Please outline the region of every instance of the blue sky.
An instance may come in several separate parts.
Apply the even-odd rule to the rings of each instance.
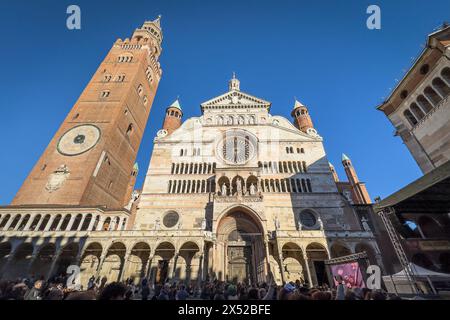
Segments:
[[[371,197],[388,195],[422,175],[415,162],[399,138],[393,137],[393,128],[383,114],[375,109],[420,52],[428,34],[445,20],[449,20],[450,4],[449,0],[417,1],[265,1],[261,0],[221,1],[133,1],[7,1],[0,2],[0,30],[2,42],[0,57],[1,77],[0,107],[2,112],[0,130],[2,141],[0,160],[0,204],[8,204],[13,197],[115,40],[128,37],[145,20],[152,19],[161,13],[164,38],[161,60],[163,75],[138,156],[140,168],[138,186],[142,184],[151,154],[153,138],[161,126],[165,109],[179,94],[185,115],[183,119],[200,114],[200,103],[226,91],[227,83],[233,70],[241,81],[241,90],[273,102],[271,113],[290,118],[294,95],[309,107],[315,126],[323,137],[328,157],[335,166],[341,178],[345,177],[340,161],[341,152],[345,152],[351,158],[361,180],[366,182]],[[82,13],[82,30],[70,32],[66,27],[66,7],[71,4],[80,5]],[[381,7],[382,30],[366,29],[366,7],[374,3]]]

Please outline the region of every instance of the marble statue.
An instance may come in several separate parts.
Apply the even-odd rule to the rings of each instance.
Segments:
[[[256,191],[255,185],[252,183],[250,186],[250,195],[255,195]]]
[[[222,190],[221,193],[222,191],[222,196],[226,196],[227,194],[227,187],[225,183],[224,182],[222,186]]]
[[[361,219],[361,222],[364,230],[367,231],[371,231],[371,229],[368,223],[368,219],[367,218],[363,216]]]
[[[242,194],[242,183],[240,179],[237,179],[236,184],[237,193],[240,194]]]

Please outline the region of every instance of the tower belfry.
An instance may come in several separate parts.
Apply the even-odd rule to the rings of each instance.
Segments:
[[[57,205],[102,206],[109,208],[122,208],[129,201],[130,183],[135,180],[133,167],[162,72],[158,59],[161,53],[162,33],[159,17],[155,20],[146,22],[134,32],[131,38],[116,41],[52,139],[44,152],[12,201],[12,205]]]

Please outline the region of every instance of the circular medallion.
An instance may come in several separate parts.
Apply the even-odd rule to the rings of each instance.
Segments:
[[[219,143],[217,149],[217,153],[227,164],[236,165],[242,165],[246,163],[255,156],[257,143],[255,138],[247,132],[243,130],[231,130],[227,131],[222,139]]]
[[[171,228],[175,226],[178,222],[179,221],[179,217],[178,213],[174,211],[169,211],[171,212],[166,213],[164,217],[163,218],[163,223],[166,228]]]
[[[95,146],[99,140],[101,135],[101,132],[99,128],[93,125],[79,125],[67,131],[60,139],[57,145],[57,151],[64,155],[72,156],[81,154],[89,150]]]

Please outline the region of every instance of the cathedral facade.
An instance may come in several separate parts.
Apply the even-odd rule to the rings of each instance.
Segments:
[[[159,239],[155,243],[155,257],[160,263],[162,277],[193,278],[205,275],[222,280],[262,282],[271,271],[278,282],[301,280],[312,285],[327,282],[324,262],[330,258],[365,250],[370,252],[375,260],[379,252],[369,228],[364,229],[352,208],[353,201],[370,202],[366,189],[356,181],[348,196],[338,191],[336,176],[330,168],[323,145],[323,139],[315,129],[306,106],[296,101],[292,111],[293,123],[283,117],[271,115],[271,103],[241,91],[239,80],[233,76],[229,83],[227,92],[201,104],[201,116],[181,121],[183,112],[178,100],[168,107],[164,124],[154,141],[154,149],[140,199],[134,227],[140,230],[154,230]],[[349,157],[344,157],[343,166],[357,179]]]
[[[162,72],[158,60],[161,53],[162,34],[159,18],[138,28],[131,38],[116,42],[23,185],[10,206],[0,207],[0,277],[7,278],[23,276],[47,277],[66,272],[68,265],[80,266],[82,286],[91,276],[106,277],[108,281],[149,278],[153,284],[169,280],[197,281],[214,279],[234,281],[263,282],[271,272],[277,282],[300,280],[310,285],[328,283],[326,264],[330,259],[364,252],[372,264],[382,265],[381,254],[370,226],[355,213],[354,204],[369,204],[370,200],[365,185],[358,180],[350,159],[345,156],[342,161],[350,182],[339,182],[333,167],[328,162],[322,138],[315,128],[306,106],[296,101],[292,110],[292,122],[283,117],[270,114],[272,103],[241,91],[239,80],[234,76],[229,82],[227,92],[201,104],[201,115],[182,121],[183,111],[178,100],[168,107],[162,128],[154,139],[154,147],[142,191],[133,193],[138,167],[134,163]]]

